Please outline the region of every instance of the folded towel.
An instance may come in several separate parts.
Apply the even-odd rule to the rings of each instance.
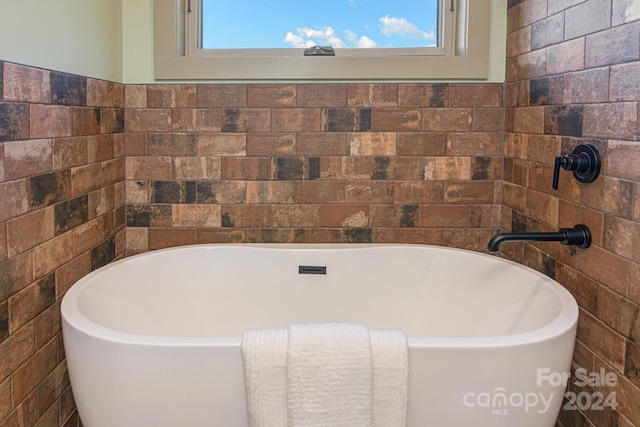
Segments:
[[[408,380],[408,350],[406,337],[401,330],[368,330],[365,325],[338,323],[289,325],[289,329],[247,330],[243,337],[242,344],[249,423],[250,427],[297,427],[301,426],[346,427],[404,427],[406,423]]]
[[[289,426],[368,427],[372,425],[373,402],[372,377],[373,373],[372,362],[371,343],[368,329],[365,325],[344,323],[290,324],[289,329],[287,383],[287,403]]]
[[[402,427],[406,425],[408,383],[408,348],[406,336],[402,330],[380,329],[371,329],[370,334],[373,359],[373,427]]]
[[[245,331],[242,342],[242,351],[244,367],[248,414],[250,427],[287,427],[287,359],[288,333],[287,329],[262,329]]]

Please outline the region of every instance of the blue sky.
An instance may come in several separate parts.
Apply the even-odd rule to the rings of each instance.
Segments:
[[[203,48],[270,48],[307,47],[313,45],[332,45],[336,47],[417,47],[434,46],[436,42],[437,0],[223,0],[203,0]]]

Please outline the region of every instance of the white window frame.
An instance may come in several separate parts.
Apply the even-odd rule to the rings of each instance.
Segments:
[[[440,7],[441,32],[438,36],[443,46],[434,48],[384,48],[362,49],[336,49],[336,55],[319,57],[303,56],[304,49],[297,48],[275,49],[201,49],[200,0],[154,0],[154,66],[156,80],[219,80],[250,81],[341,80],[345,81],[366,80],[484,79],[488,77],[489,60],[490,0],[441,0]]]

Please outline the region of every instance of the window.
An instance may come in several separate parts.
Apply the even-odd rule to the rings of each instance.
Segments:
[[[155,79],[262,80],[359,80],[484,79],[488,73],[490,0],[311,0],[154,0],[155,62]],[[315,45],[333,46],[333,56],[305,55],[305,49]]]

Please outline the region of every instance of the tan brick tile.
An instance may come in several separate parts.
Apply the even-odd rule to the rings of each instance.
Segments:
[[[346,107],[347,103],[347,85],[342,83],[323,83],[319,84],[297,84],[297,107]]]
[[[67,107],[55,105],[49,105],[31,104],[29,108],[29,117],[30,135],[32,139],[39,138],[47,138],[67,136],[71,136],[71,108]]]
[[[269,132],[271,129],[271,109],[225,109],[222,113],[222,132]]]
[[[40,245],[35,247],[33,251],[33,268],[34,278],[39,278],[53,271],[60,266],[71,260],[73,256],[73,242],[72,233],[65,233]]]
[[[87,106],[108,107],[124,107],[120,103],[124,104],[124,92],[122,86],[116,83],[88,78],[87,81]]]
[[[198,108],[241,108],[246,107],[247,92],[246,85],[238,84],[203,84],[197,86],[197,101],[196,103]]]
[[[502,106],[502,85],[493,83],[487,84],[472,84],[460,83],[458,84],[450,84],[450,107],[498,107]]]
[[[369,224],[369,205],[343,205],[345,204],[329,205],[324,204],[320,206],[319,214],[320,216],[320,227],[367,227]]]
[[[445,227],[450,228],[461,228],[469,226],[469,210],[468,206],[458,205],[429,205],[427,206],[420,206],[420,210],[419,215],[420,219],[419,224],[420,227],[437,228]]]
[[[222,109],[171,109],[171,127],[172,131],[181,132],[221,132],[223,124],[223,114]]]
[[[497,155],[497,135],[494,133],[465,132],[463,133],[451,133],[447,135],[447,154],[451,156],[493,155]]]
[[[403,181],[394,183],[393,199],[395,203],[410,204],[423,204],[442,203],[444,195],[444,184],[441,182],[420,182],[410,181],[402,182]]]
[[[623,141],[609,141],[607,151],[606,176],[625,179],[629,179],[637,182],[640,181],[640,171],[637,166],[640,161],[640,155],[637,142]]]
[[[221,209],[222,227],[268,227],[270,223],[271,208],[267,205],[223,205]]]
[[[321,110],[318,108],[283,108],[271,110],[271,132],[317,132],[321,130]]]
[[[222,228],[220,229],[197,229],[197,244],[218,243],[241,243],[245,241],[245,234],[243,229],[237,229]]]
[[[37,386],[54,368],[57,364],[57,345],[54,339],[38,351],[23,365],[12,375],[12,395],[16,402],[22,402]]]
[[[265,108],[286,107],[296,107],[296,85],[292,84],[252,84],[247,86],[247,106],[252,108],[261,107]]]
[[[155,250],[170,247],[195,244],[197,242],[196,229],[189,228],[185,229],[181,228],[150,228],[148,238],[149,246],[149,250]]]
[[[351,156],[392,156],[396,154],[396,134],[391,132],[373,132],[369,133],[347,133],[347,145]]]
[[[29,323],[0,343],[0,378],[4,381],[13,372],[32,356],[35,351],[34,324]]]
[[[274,167],[271,159],[259,157],[248,158],[222,157],[221,160],[221,179],[242,180],[266,180],[273,179]]]
[[[499,132],[505,130],[505,110],[501,108],[473,108],[473,123],[472,130],[475,132]]]
[[[373,227],[417,227],[419,222],[419,209],[418,205],[410,204],[402,204],[386,205],[376,204],[370,206],[370,225]]]
[[[221,223],[221,209],[219,205],[205,204],[176,204],[172,206],[172,225],[175,227],[200,227],[205,228],[216,227],[220,227]]]
[[[584,106],[583,132],[583,136],[588,137],[615,139],[634,139],[637,131],[638,117],[638,110],[636,102],[621,102],[610,104],[590,104]]]
[[[394,182],[376,181],[354,182],[352,181],[345,184],[345,203],[391,204],[394,200]]]
[[[147,86],[140,84],[126,84],[125,87],[125,108],[147,108]]]
[[[325,181],[299,181],[295,183],[295,202],[303,204],[322,203],[345,203],[345,182]]]
[[[422,116],[422,131],[471,131],[472,127],[472,110],[467,108],[431,108],[429,109],[423,109]]]
[[[578,268],[581,272],[607,286],[621,295],[626,295],[627,291],[627,285],[629,274],[629,261],[609,251],[603,249],[598,246],[592,245],[589,249],[580,251],[577,254],[578,258],[577,263]]]
[[[347,155],[346,133],[338,132],[304,132],[296,134],[296,146],[295,154],[299,156],[342,156]]]
[[[127,109],[125,112],[125,128],[127,132],[167,132],[171,130],[171,110],[165,109]]]
[[[51,273],[9,298],[9,327],[10,333],[14,333],[23,326],[33,319],[43,311],[52,305],[55,301],[55,275]]]
[[[271,205],[271,227],[316,227],[320,225],[319,210],[318,205]]]
[[[52,153],[51,140],[47,139],[39,139],[35,140],[14,142],[7,142],[4,144],[5,158],[5,170],[4,175],[7,180],[43,173],[52,170]]]
[[[261,156],[265,157],[274,156],[292,156],[296,154],[296,134],[279,134],[261,133],[259,134],[247,134],[246,151],[247,156]]]
[[[441,108],[449,106],[449,85],[444,83],[438,83],[434,84],[399,84],[398,89],[398,106],[403,107],[424,107]]]
[[[295,195],[295,182],[291,181],[246,181],[246,202],[252,204],[256,203],[259,204],[263,203],[267,204],[288,203],[293,203]]]
[[[206,179],[219,180],[221,177],[221,165],[220,158],[214,157],[175,157],[173,160],[173,178],[180,180],[193,180]]]
[[[71,179],[72,195],[73,197],[88,193],[101,187],[103,181],[102,164],[98,163],[72,168],[71,173]]]
[[[445,183],[444,194],[445,203],[462,204],[468,203],[475,204],[491,204],[495,203],[494,190],[494,183],[491,181],[472,181],[466,182],[463,181],[459,182],[449,182]]]
[[[402,156],[436,156],[445,155],[447,151],[447,134],[440,132],[403,132],[397,134],[397,155]]]
[[[146,107],[151,108],[192,108],[196,106],[196,85],[173,85],[149,85],[146,87],[147,97],[147,103]]]
[[[426,180],[467,180],[471,179],[471,158],[469,157],[455,156],[457,157],[427,157],[423,159],[424,165],[424,176]]]
[[[398,105],[398,84],[388,84],[384,83],[378,84],[353,83],[347,85],[347,106],[352,107],[394,107]]]
[[[246,156],[247,136],[243,133],[233,133],[217,134],[201,133],[197,135],[197,151],[198,155],[223,156]]]
[[[397,108],[375,108],[371,110],[371,131],[378,131],[387,132],[396,131],[418,131],[421,127],[421,113],[420,109]]]
[[[60,300],[72,285],[85,275],[90,273],[91,269],[91,260],[89,252],[85,252],[58,268],[55,272],[56,298]]]
[[[4,69],[3,74],[4,88],[3,95],[5,100],[35,103],[47,103],[51,102],[50,80],[50,72],[42,69],[4,62]]]
[[[53,208],[42,209],[16,218],[7,222],[7,235],[6,233],[8,255],[12,257],[48,240],[54,237],[54,227]]]
[[[517,56],[515,65],[517,78],[520,80],[533,79],[531,78],[541,77],[546,75],[546,69],[547,57],[545,48]]]
[[[172,163],[170,157],[128,157],[126,160],[126,178],[139,180],[150,179],[155,180],[170,179],[172,176]]]
[[[571,203],[561,199],[559,202],[558,223],[559,227],[571,227],[576,224],[584,224],[588,226],[592,234],[592,242],[597,245],[602,246],[602,241],[604,216],[601,212],[594,210],[582,205]]]

